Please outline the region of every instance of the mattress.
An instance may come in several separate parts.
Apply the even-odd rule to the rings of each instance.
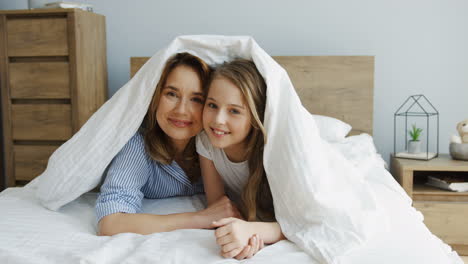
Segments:
[[[34,184],[21,188],[10,188],[0,193],[0,263],[185,263],[238,263],[236,259],[224,259],[219,255],[220,247],[215,243],[214,230],[183,230],[147,235],[143,235],[127,233],[111,236],[96,236],[97,227],[94,208],[98,193],[87,193],[55,212],[43,207],[36,198]],[[366,172],[366,176],[390,216],[390,232],[384,232],[374,238],[371,242],[341,258],[339,263],[348,264],[368,264],[379,263],[383,264],[406,263],[447,263],[447,259],[451,259],[450,263],[463,263],[456,253],[436,237],[421,223],[422,215],[410,206],[405,206],[409,199],[383,166],[383,162],[374,151],[371,136],[362,135],[352,137],[344,143],[333,146],[344,152],[351,161]],[[284,240],[264,248],[252,258],[244,261],[246,263],[318,263],[291,242]],[[164,214],[196,211],[204,208],[205,202],[203,194],[190,197],[178,197],[158,200],[144,199],[143,210],[148,213]],[[434,259],[434,256],[444,256],[444,259]]]

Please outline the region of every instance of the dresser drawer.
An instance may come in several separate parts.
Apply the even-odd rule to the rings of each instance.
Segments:
[[[33,179],[42,173],[45,169],[49,158],[52,154],[59,146],[41,146],[15,145],[13,149],[14,149],[15,171],[15,179],[18,181],[29,181]]]
[[[8,56],[64,56],[68,55],[67,24],[67,19],[64,17],[33,17],[29,18],[12,18],[7,20]]]
[[[14,140],[67,140],[72,136],[71,119],[71,106],[67,104],[12,104],[12,136]]]
[[[25,63],[22,62],[18,63],[9,63],[10,77],[10,94],[12,99],[70,99],[69,62],[31,62]]]
[[[454,245],[464,245],[468,244],[468,202],[435,202],[415,201],[412,205],[424,214],[424,222],[431,231],[446,243]]]
[[[0,87],[3,103],[2,115],[3,143],[0,150],[3,154],[4,166],[0,173],[0,178],[4,177],[7,187],[23,185],[43,172],[50,156],[57,146],[70,139],[73,135],[107,99],[106,26],[104,16],[98,14],[77,9],[34,9],[28,10],[0,11],[0,54]]]

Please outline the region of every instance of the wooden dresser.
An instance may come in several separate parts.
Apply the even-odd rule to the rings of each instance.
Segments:
[[[76,9],[44,9],[40,10],[22,10],[0,11],[0,74],[4,167],[3,171],[7,187],[22,185],[42,173],[46,166],[49,156],[63,143],[70,138],[107,99],[107,79],[105,17],[101,15]]]
[[[428,176],[458,175],[464,177],[468,182],[468,161],[453,160],[448,154],[439,154],[439,157],[427,161],[404,159],[391,157],[391,169],[392,173],[408,194],[413,200],[413,206],[424,215],[424,222],[431,232],[450,245],[461,255],[468,255],[468,192],[452,192],[425,185]]]

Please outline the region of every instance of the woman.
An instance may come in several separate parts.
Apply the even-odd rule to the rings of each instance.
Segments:
[[[167,61],[141,129],[133,136],[112,161],[96,204],[96,209],[99,231],[99,235],[111,235],[128,232],[143,234],[149,234],[187,228],[210,228],[213,221],[227,217],[239,217],[238,211],[228,198],[223,197],[204,210],[196,212],[162,215],[157,215],[141,213],[142,198],[166,198],[176,196],[185,196],[203,192],[203,186],[200,180],[199,163],[195,148],[194,136],[202,130],[202,113],[204,101],[204,89],[210,73],[210,67],[199,58],[187,53],[180,53],[173,56]]]

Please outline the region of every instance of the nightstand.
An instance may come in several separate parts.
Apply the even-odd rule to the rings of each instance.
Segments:
[[[468,255],[468,192],[452,192],[425,185],[428,175],[462,175],[468,180],[468,161],[462,161],[454,160],[447,154],[439,154],[439,157],[426,161],[406,159],[391,157],[391,173],[401,185],[407,193],[413,200],[413,206],[424,215],[424,222],[431,232],[450,245],[461,255]]]

